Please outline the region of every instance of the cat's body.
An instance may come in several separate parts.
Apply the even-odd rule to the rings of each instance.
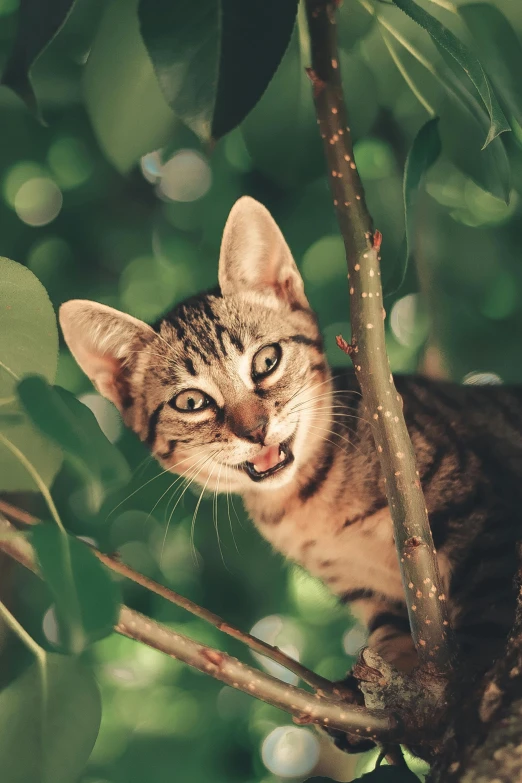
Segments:
[[[284,240],[265,209],[245,198],[235,206],[225,230],[220,263],[220,293],[200,295],[178,306],[154,328],[109,308],[77,300],[63,306],[60,320],[73,355],[102,392],[119,407],[126,423],[136,431],[163,465],[210,489],[218,487],[238,492],[261,533],[279,550],[318,577],[353,608],[370,630],[370,642],[390,661],[407,670],[415,664],[393,536],[378,457],[353,373],[328,370],[316,320],[304,296],[302,282]],[[481,667],[494,658],[512,623],[514,608],[513,579],[517,564],[516,543],[520,537],[522,497],[522,390],[500,387],[460,387],[414,376],[395,379],[416,454],[451,615],[467,654]]]

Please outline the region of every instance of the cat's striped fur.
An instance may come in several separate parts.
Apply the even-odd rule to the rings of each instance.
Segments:
[[[219,486],[240,493],[258,529],[276,548],[323,580],[367,625],[372,643],[386,659],[407,670],[415,664],[390,518],[377,454],[354,376],[348,371],[331,372],[326,363],[317,322],[304,296],[302,282],[282,236],[264,208],[247,198],[235,205],[225,232],[220,263],[220,292],[204,294],[182,303],[153,328],[104,306],[82,301],[68,302],[60,311],[64,335],[75,357],[100,390],[119,407],[126,423],[137,432],[164,466],[188,476],[209,489]],[[493,659],[511,626],[514,610],[513,578],[516,567],[516,543],[520,537],[522,497],[522,390],[498,386],[462,387],[418,377],[397,377],[396,382],[415,449],[451,615],[466,654],[480,667]],[[246,466],[263,453],[274,462],[273,446],[294,460],[275,464],[276,472],[262,480]],[[253,377],[252,368],[263,347],[276,345],[274,364],[265,376]],[[181,392],[197,389],[211,404],[189,410],[179,409]]]

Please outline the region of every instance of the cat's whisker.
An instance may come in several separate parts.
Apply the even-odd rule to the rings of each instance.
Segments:
[[[337,398],[341,395],[346,393],[344,392],[339,392],[329,391],[324,393],[307,398],[296,403],[295,407],[315,401],[323,399],[331,399],[340,402]],[[355,406],[350,406],[345,403],[344,405],[347,409],[356,410]],[[289,405],[288,401],[286,404]]]
[[[191,454],[186,458],[163,470],[158,473],[135,490],[129,494],[122,500],[107,514],[106,521],[112,516],[117,509],[153,481],[172,471],[172,469],[185,462],[193,457],[198,455]],[[207,449],[202,449],[197,453],[201,453]],[[153,459],[153,455],[151,457],[147,459]]]
[[[325,428],[321,428],[313,425],[308,425],[313,429],[317,431],[322,431],[327,432],[340,439],[346,442],[350,447],[360,451],[359,447],[349,439],[330,429]],[[340,448],[341,448],[340,444],[337,444],[332,441],[329,441]]]
[[[229,571],[229,570],[226,564],[222,547],[219,533],[218,520],[218,497],[220,480],[223,467],[223,463],[220,463],[219,471],[216,482],[216,487],[214,492],[213,505],[213,515],[214,525],[216,532],[217,541],[222,561],[225,568]]]
[[[167,521],[164,537],[160,558],[160,563],[162,557],[165,544],[169,528],[176,509],[188,489],[197,478],[199,474],[209,460],[210,461],[213,457],[213,453],[202,460],[202,465],[199,461],[196,466],[192,466],[194,470],[193,475],[187,480],[184,475],[179,478],[185,481],[185,485],[181,493],[171,511]],[[190,470],[190,467],[187,472]]]
[[[344,395],[350,395],[353,393],[347,390],[338,390],[332,389],[325,392],[321,392],[321,394],[315,395],[306,399],[311,400],[318,399],[326,397],[336,397]],[[294,398],[290,398],[290,400]],[[301,404],[300,402],[297,404]],[[305,400],[302,401],[305,402]]]
[[[191,526],[191,534],[190,538],[191,540],[194,559],[197,564],[197,556],[195,547],[194,540],[195,523],[197,515],[204,493],[215,468],[215,465],[212,467],[208,477],[200,493],[195,509],[192,519]]]
[[[331,412],[331,417],[340,420],[350,419],[363,422],[369,425],[369,421],[363,417],[353,414],[346,413],[346,409],[342,406],[314,406],[310,406],[297,409],[288,412],[288,416],[299,414],[310,411],[318,413],[325,412],[323,411]],[[343,410],[339,413],[335,408]]]
[[[323,381],[317,384],[314,384],[313,380],[308,382],[305,386],[301,388],[290,397],[288,401],[289,402],[309,390],[315,388],[319,388],[327,383],[332,383],[332,379],[330,376]]]
[[[328,406],[323,404],[319,406],[315,404],[311,404],[306,406],[286,412],[286,416],[294,416],[311,411],[321,414],[331,415],[333,417],[342,417],[346,420],[350,420],[354,422],[360,421],[370,425],[370,421],[363,416],[353,413],[349,413],[344,406]]]
[[[229,521],[229,525],[233,542],[236,550],[239,555],[239,550],[237,544],[233,528],[230,510],[231,491],[230,490],[230,476],[228,472],[226,473],[227,483],[226,493],[227,509],[228,517]]]
[[[289,398],[288,402],[297,397],[301,394],[304,393],[312,388],[319,388],[325,384],[330,382],[332,383],[338,378],[342,377],[342,374],[338,374],[330,376],[326,379],[320,383],[314,386],[313,382],[310,382]],[[362,396],[361,392],[357,390],[332,390],[331,394],[355,394],[359,396]]]
[[[203,457],[194,465],[190,466],[174,480],[156,502],[151,510],[149,514],[149,519],[152,514],[165,495],[171,491],[177,484],[182,483],[188,473],[192,470],[197,470],[200,465],[205,462],[206,459],[210,459],[210,457]],[[167,525],[160,555],[160,564],[168,529],[168,523]],[[167,503],[165,511],[165,516],[168,514],[168,506],[176,493],[176,489]]]

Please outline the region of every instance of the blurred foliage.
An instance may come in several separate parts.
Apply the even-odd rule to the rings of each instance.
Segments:
[[[349,335],[344,255],[331,202],[306,74],[309,44],[301,16],[274,78],[249,116],[210,149],[189,127],[178,102],[168,106],[141,36],[137,0],[78,0],[67,18],[70,3],[62,1],[64,27],[45,49],[38,29],[18,40],[32,48],[23,58],[45,125],[7,87],[0,87],[1,254],[18,262],[0,265],[0,361],[15,373],[0,373],[0,433],[22,452],[51,492],[66,530],[94,541],[105,551],[119,551],[124,561],[247,630],[252,628],[328,678],[342,678],[365,637],[323,586],[273,552],[249,524],[238,500],[204,498],[194,524],[197,495],[160,470],[134,436],[125,430],[111,405],[97,396],[62,344],[56,372],[56,328],[45,290],[54,308],[69,298],[88,298],[114,306],[150,322],[185,297],[215,284],[221,232],[232,203],[245,192],[265,203],[282,228],[305,278],[308,296],[322,323],[329,359],[338,366],[350,362],[335,346],[335,334]],[[513,132],[502,134],[481,151],[491,123],[480,96],[456,60],[436,47],[425,32],[397,8],[375,0],[345,0],[339,11],[340,59],[355,141],[355,156],[376,225],[383,232],[382,261],[389,353],[395,372],[424,371],[466,382],[522,382],[519,339],[522,332],[522,267],[520,263],[522,170],[521,69],[522,8],[508,0],[472,4],[422,1],[422,7],[457,36],[480,59]],[[112,634],[92,644],[80,657],[99,683],[103,708],[100,733],[80,783],[186,783],[273,783],[285,779],[351,779],[356,763],[310,729],[293,726],[287,715],[192,671],[154,651]],[[53,589],[15,567],[0,588],[29,634],[56,659],[64,644],[63,623],[71,607],[56,607]],[[253,662],[241,645],[132,584],[120,583],[125,602],[164,623]],[[2,645],[0,719],[12,727],[3,706],[26,699],[33,660],[17,639],[10,635]],[[0,487],[43,518],[49,517],[32,477],[5,445],[0,444]],[[410,156],[410,183],[403,194],[403,173],[409,150],[432,113],[440,116],[441,154],[426,174],[426,188],[417,189],[426,166]],[[8,62],[17,31],[17,0],[0,0],[0,68]],[[79,593],[80,617],[89,617],[88,638],[103,636],[109,628]],[[34,372],[71,393],[33,386],[18,402],[17,380]],[[410,263],[406,267],[404,198],[415,205],[414,221],[408,221]],[[15,312],[5,309],[10,284],[18,286]],[[53,407],[53,444],[42,435],[50,421],[45,404]],[[375,763],[375,753],[358,762],[359,774],[367,773]],[[95,703],[89,685],[78,715]],[[115,487],[129,465],[132,478],[124,488]],[[87,563],[88,580],[100,587],[100,576]],[[90,408],[103,432],[95,435],[92,416],[80,403]],[[112,443],[121,460],[110,470]],[[83,427],[67,431],[68,414]],[[1,759],[10,747],[2,730]],[[78,759],[88,755],[88,743],[78,748]]]

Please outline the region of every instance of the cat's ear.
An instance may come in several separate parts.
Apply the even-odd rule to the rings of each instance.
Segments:
[[[236,202],[231,211],[224,230],[219,261],[219,282],[222,294],[227,295],[256,290],[271,290],[279,298],[293,307],[309,308],[305,295],[303,282],[288,246],[278,226],[266,208],[250,197],[242,197]]]
[[[71,300],[60,306],[59,319],[65,340],[74,358],[99,392],[114,403],[121,410],[125,408],[129,395],[125,370],[125,365],[131,351],[137,349],[155,334],[152,328],[143,322],[108,306],[85,300]]]

